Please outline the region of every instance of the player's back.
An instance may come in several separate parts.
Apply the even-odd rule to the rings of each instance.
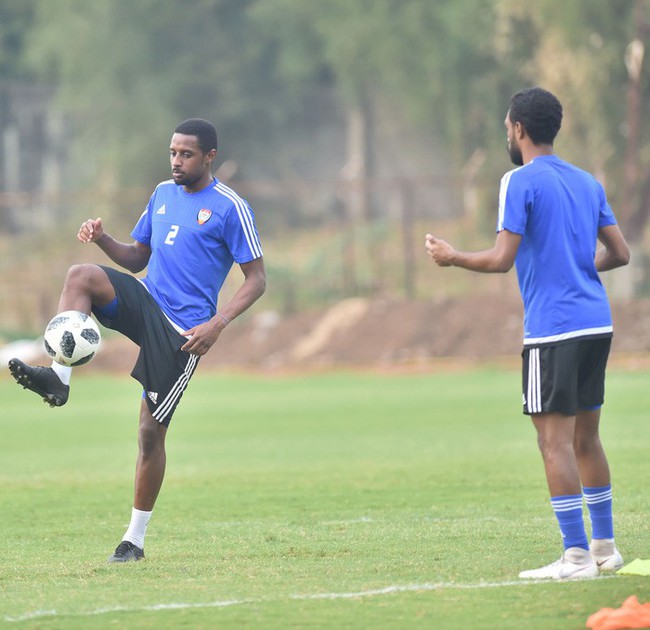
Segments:
[[[548,264],[561,263],[563,267],[574,266],[584,274],[592,276],[595,271],[594,258],[599,222],[600,209],[605,197],[598,193],[602,189],[590,174],[554,156],[545,156],[530,163],[531,168],[528,174],[533,187],[533,197],[528,213],[526,240],[534,251],[537,264]]]
[[[611,321],[607,299],[596,269],[594,260],[599,226],[615,222],[601,185],[588,173],[552,155],[537,157],[525,166],[512,172],[506,193],[506,208],[523,207],[513,230],[507,220],[503,226],[523,236],[516,259],[517,271],[526,311],[526,337],[538,338],[609,325]]]

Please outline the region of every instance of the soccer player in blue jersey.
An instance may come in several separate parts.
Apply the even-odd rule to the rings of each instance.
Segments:
[[[624,562],[614,542],[611,481],[608,463],[599,436],[600,410],[604,400],[605,372],[613,330],[609,302],[597,273],[628,264],[630,252],[608,203],[602,186],[589,174],[553,155],[553,142],[561,126],[562,106],[555,96],[537,86],[513,95],[505,121],[509,154],[516,167],[501,179],[496,242],[491,249],[475,252],[460,252],[443,240],[427,233],[425,246],[432,259],[440,266],[455,266],[478,272],[506,272],[515,264],[524,305],[523,412],[531,417],[536,430],[551,499],[565,545],[561,559],[541,568],[520,572],[520,578],[578,579],[596,577],[600,572],[617,570]],[[592,539],[589,545],[583,518],[583,497],[586,502],[591,522]],[[604,246],[597,250],[597,240]]]
[[[104,326],[121,332],[139,345],[140,351],[132,375],[144,386],[139,417],[139,450],[136,467],[134,501],[130,525],[109,562],[123,562],[143,559],[145,532],[162,483],[165,469],[165,439],[170,420],[202,356],[210,350],[228,324],[252,305],[265,291],[265,272],[260,242],[251,208],[235,192],[212,175],[212,166],[217,154],[217,135],[213,124],[201,119],[190,119],[180,124],[173,133],[170,146],[171,179],[157,186],[131,234],[133,243],[118,242],[106,232],[101,218],[87,220],[81,225],[77,237],[82,243],[96,243],[113,262],[133,273],[148,269],[142,280],[110,267],[91,264],[74,265],[67,273],[59,304],[59,311],[76,310],[94,314]],[[17,382],[36,393],[53,407],[67,403],[71,370],[55,363],[50,367],[31,366],[12,358],[8,366]],[[219,291],[233,263],[238,263],[244,280],[229,302],[216,310]]]

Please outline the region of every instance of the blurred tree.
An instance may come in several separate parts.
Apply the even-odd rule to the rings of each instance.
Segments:
[[[386,96],[399,105],[398,109],[412,124],[436,129],[445,141],[451,156],[461,165],[495,127],[492,119],[495,109],[503,106],[503,97],[516,82],[516,77],[507,79],[507,69],[499,65],[493,49],[490,33],[494,32],[496,17],[493,0],[435,3],[425,0],[373,0],[310,2],[299,0],[259,0],[251,14],[284,46],[279,60],[279,72],[284,80],[297,83],[316,71],[322,76],[332,76],[344,103],[349,107],[364,110],[380,95]]]
[[[44,76],[56,77],[59,85],[62,106],[79,117],[77,130],[83,141],[83,151],[95,153],[84,163],[94,165],[97,170],[88,174],[110,189],[120,184],[128,186],[156,179],[164,154],[152,153],[152,147],[164,147],[173,124],[178,122],[175,108],[184,98],[187,108],[193,108],[205,98],[207,89],[197,85],[198,76],[203,77],[205,87],[215,80],[213,68],[209,62],[214,41],[220,41],[217,32],[207,42],[203,40],[207,23],[204,6],[199,6],[196,11],[187,11],[189,2],[162,4],[154,0],[114,0],[88,3],[83,0],[43,0],[38,3],[37,26],[31,37],[31,60]]]
[[[643,141],[649,129],[647,64],[639,65],[636,126],[631,128],[623,97],[631,81],[624,62],[626,48],[633,39],[645,43],[649,8],[647,0],[539,0],[533,4],[512,0],[460,0],[441,2],[422,0],[180,0],[171,4],[153,0],[56,0],[28,0],[0,23],[0,34],[27,23],[31,4],[36,2],[36,23],[28,38],[30,67],[61,86],[62,106],[77,114],[85,154],[92,150],[94,159],[79,162],[97,166],[88,176],[98,177],[106,188],[155,181],[168,169],[163,154],[151,150],[166,145],[171,127],[181,119],[198,114],[216,120],[230,157],[253,153],[272,175],[282,175],[301,166],[286,153],[298,128],[317,124],[318,120],[347,121],[350,136],[348,167],[358,153],[359,178],[372,179],[378,150],[374,140],[381,117],[376,104],[390,102],[390,111],[414,128],[433,130],[453,170],[469,168],[492,180],[508,166],[502,121],[509,96],[519,88],[537,83],[557,92],[566,107],[565,128],[557,143],[564,156],[608,179],[608,189],[615,199],[631,186],[622,184],[623,155],[632,133],[636,141],[639,179],[634,188],[633,210],[623,214],[644,223],[642,190],[650,191],[647,149]],[[368,198],[359,200],[359,212],[370,217],[375,204]],[[477,152],[492,159],[477,161]],[[338,102],[323,96],[335,92]]]
[[[165,149],[173,126],[189,116],[204,116],[218,124],[221,152],[248,197],[263,189],[265,232],[270,224],[290,229],[332,219],[345,236],[326,252],[337,260],[330,273],[351,292],[381,290],[385,276],[380,222],[402,218],[404,267],[416,265],[411,258],[413,221],[465,213],[461,237],[473,241],[493,227],[499,176],[510,167],[502,122],[510,95],[520,88],[537,84],[556,92],[564,104],[565,118],[556,148],[560,155],[595,173],[606,185],[610,199],[630,240],[644,242],[650,211],[650,85],[646,55],[650,20],[650,0],[309,0],[0,0],[0,78],[39,80],[58,88],[59,104],[70,124],[60,125],[75,176],[63,176],[66,189],[77,187],[112,194],[136,185],[147,191],[169,172]],[[59,150],[47,158],[52,163],[68,160]],[[415,292],[414,277],[403,276],[407,291]],[[130,226],[135,210],[126,207],[124,217]],[[135,197],[141,204],[146,192],[137,191]],[[328,277],[328,292],[337,284]]]
[[[603,135],[605,125],[599,125],[606,107],[606,100],[601,98],[603,85],[607,80],[611,60],[604,61],[611,50],[604,50],[605,43],[598,34],[598,29],[580,0],[568,4],[562,10],[563,19],[548,21],[549,16],[560,9],[561,3],[556,0],[541,0],[533,4],[524,4],[510,0],[502,0],[497,4],[499,16],[495,43],[500,59],[508,59],[510,64],[518,63],[519,88],[535,84],[541,85],[556,93],[563,102],[564,110],[563,130],[557,141],[565,157],[590,168],[596,167],[602,174],[609,142]],[[595,162],[587,164],[584,157]],[[590,151],[583,151],[586,145]],[[604,4],[596,2],[594,6]]]
[[[534,3],[521,3],[514,0],[501,0],[499,8],[508,29],[506,39],[512,46],[517,41],[534,43],[526,54],[523,75],[529,82],[543,85],[560,96],[564,107],[563,131],[558,138],[558,148],[564,157],[593,172],[607,187],[609,196],[627,237],[633,242],[642,239],[650,208],[650,157],[644,141],[650,131],[649,105],[650,89],[647,65],[643,65],[643,50],[650,34],[650,4],[645,0],[613,0],[607,1],[577,0],[567,3],[560,0],[540,0]],[[636,61],[632,72],[629,63],[631,51],[636,51]],[[563,19],[556,19],[560,11]]]
[[[264,151],[300,103],[277,83],[273,70],[277,42],[272,41],[246,16],[253,0],[182,0],[172,3],[162,3],[157,0],[110,0],[90,3],[83,0],[38,0],[37,26],[31,34],[31,61],[44,77],[56,77],[61,89],[61,105],[79,116],[79,131],[83,133],[85,151],[99,146],[97,168],[105,186],[141,184],[158,179],[167,169],[164,152],[152,153],[152,148],[164,147],[175,124],[188,117],[201,116],[215,120],[222,138],[237,138],[237,143],[254,143],[258,151]],[[237,157],[237,146],[233,140],[228,154]]]
[[[25,60],[26,37],[32,28],[34,13],[35,0],[0,2],[0,77],[4,79],[21,79],[30,77],[30,72]]]

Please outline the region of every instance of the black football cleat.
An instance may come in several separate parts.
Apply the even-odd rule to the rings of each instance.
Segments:
[[[67,402],[69,394],[69,386],[62,383],[58,376],[51,367],[33,366],[28,365],[16,358],[9,360],[8,366],[11,374],[17,383],[39,395],[44,401],[52,407],[58,407],[63,406]]]
[[[112,556],[108,558],[108,562],[112,563],[116,562],[120,563],[144,559],[144,550],[138,547],[130,541],[122,541],[117,547]]]

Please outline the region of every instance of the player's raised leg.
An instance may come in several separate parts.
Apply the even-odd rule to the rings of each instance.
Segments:
[[[90,314],[92,306],[100,308],[116,307],[115,301],[116,297],[113,287],[105,271],[99,266],[92,264],[73,265],[67,272],[59,303],[59,312],[75,310]],[[69,396],[69,385],[72,368],[60,365],[54,361],[50,367],[28,365],[17,358],[12,358],[8,365],[11,374],[18,384],[35,393],[53,408],[66,404]]]
[[[77,310],[90,314],[92,306],[101,308],[111,303],[116,296],[113,286],[103,268],[94,264],[80,264],[71,266],[67,273],[59,302],[58,312],[69,310]]]

